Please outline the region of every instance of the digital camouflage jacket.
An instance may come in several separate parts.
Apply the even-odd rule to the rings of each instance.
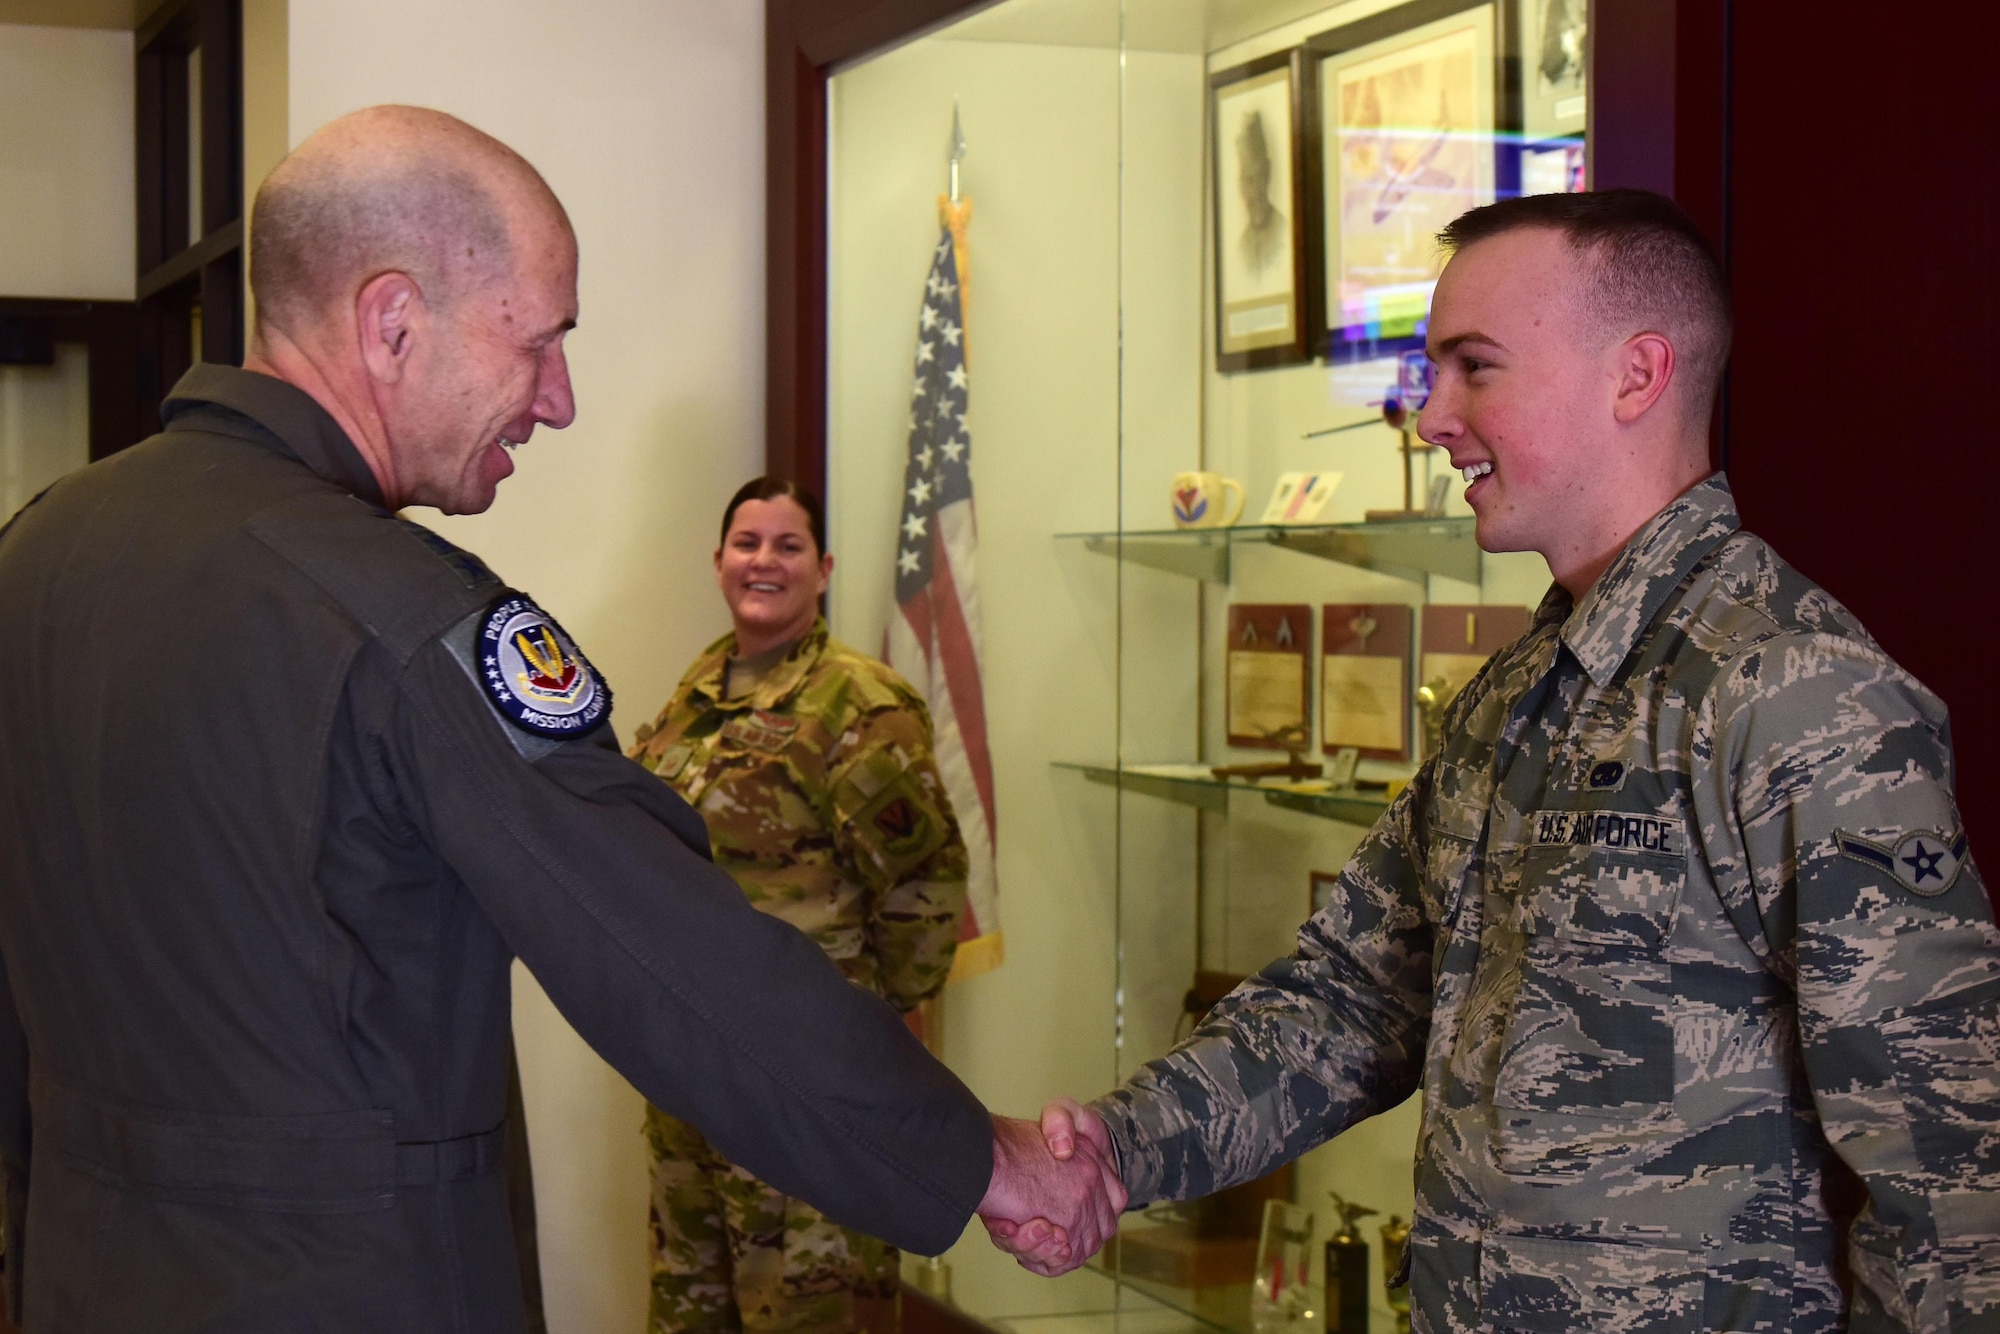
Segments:
[[[1958,820],[1945,707],[1884,654],[1848,612],[1740,527],[1720,475],[1682,495],[1640,531],[1579,604],[1554,587],[1522,640],[1499,654],[1453,704],[1441,749],[1363,841],[1330,904],[1302,927],[1297,951],[1241,985],[1184,1044],[1102,1100],[1134,1200],[1193,1197],[1258,1175],[1424,1087],[1410,1264],[1418,1330],[2000,1329],[2000,936]],[[1828,1205],[1848,1194],[1860,1216]]]
[[[754,905],[811,935],[848,977],[906,1010],[937,993],[950,971],[964,907],[968,859],[934,760],[932,727],[923,700],[892,669],[832,638],[823,621],[747,695],[735,700],[721,699],[734,633],[714,643],[694,662],[654,724],[642,730],[630,755],[673,786],[704,817],[716,861],[734,877]]]

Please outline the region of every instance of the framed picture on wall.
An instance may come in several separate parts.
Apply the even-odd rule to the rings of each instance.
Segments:
[[[1581,139],[1586,123],[1588,0],[1516,0],[1521,58],[1523,147],[1550,140],[1578,136],[1574,151],[1581,155]]]
[[[1215,248],[1216,363],[1220,370],[1233,371],[1305,361],[1310,358],[1306,211],[1308,202],[1302,179],[1304,115],[1301,54],[1297,50],[1278,53],[1210,76],[1213,181],[1212,212]]]
[[[1431,293],[1444,262],[1435,235],[1458,214],[1494,200],[1497,162],[1496,93],[1500,80],[1496,2],[1419,0],[1314,37],[1305,45],[1315,118],[1310,178],[1320,230],[1322,285],[1313,305],[1325,318],[1311,333],[1332,356],[1381,355],[1422,346]]]

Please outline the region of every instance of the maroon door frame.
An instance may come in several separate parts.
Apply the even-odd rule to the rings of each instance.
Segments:
[[[766,0],[767,133],[767,472],[799,481],[824,498],[826,488],[827,80],[839,67],[984,6],[984,0]]]
[[[1982,645],[2000,619],[2000,582],[1984,569],[1997,524],[1981,471],[1995,449],[1982,324],[2000,304],[2000,137],[1985,132],[1986,45],[1948,35],[1983,31],[1986,0],[1935,0],[1922,25],[1851,16],[1840,6],[1812,9],[1721,0],[1593,0],[1592,154],[1595,183],[1648,187],[1676,197],[1718,245],[1731,276],[1739,331],[1717,430],[1718,462],[1728,468],[1747,525],[1854,610],[1896,658],[1942,696],[1952,712],[1960,806],[1975,839],[2000,823],[2000,695]],[[955,0],[767,0],[769,231],[768,468],[825,490],[826,79],[838,66],[984,6]]]

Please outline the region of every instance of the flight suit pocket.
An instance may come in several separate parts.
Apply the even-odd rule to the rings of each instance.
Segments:
[[[1576,1330],[1616,1330],[1623,1334],[1694,1334],[1704,1328],[1705,1271],[1693,1253],[1665,1248],[1615,1242],[1487,1234],[1481,1241],[1479,1283],[1482,1325],[1498,1334],[1568,1334]]]
[[[1684,861],[1600,846],[1530,846],[1516,854],[1509,880],[1509,913],[1522,938],[1519,985],[1505,1030],[1493,1101],[1501,1108],[1539,1114],[1630,1121],[1660,1116],[1673,1100],[1675,1085],[1674,999],[1671,968],[1662,953],[1685,882]],[[1501,1132],[1531,1157],[1557,1128],[1502,1116]]]

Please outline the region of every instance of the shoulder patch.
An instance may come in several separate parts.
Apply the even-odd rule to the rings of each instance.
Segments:
[[[502,715],[520,729],[540,737],[561,740],[587,735],[605,720],[611,708],[611,691],[559,625],[526,596],[509,592],[497,599],[480,620],[475,645],[479,680],[488,697]]]
[[[1938,897],[1950,889],[1957,879],[1968,849],[1968,837],[1962,830],[1950,835],[1934,831],[1920,831],[1904,835],[1891,846],[1837,829],[1836,840],[1841,855],[1870,866],[1896,880],[1904,888],[1922,897]]]

